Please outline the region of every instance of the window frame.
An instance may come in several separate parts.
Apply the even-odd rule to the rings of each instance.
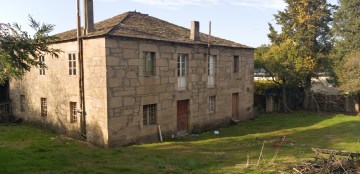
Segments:
[[[143,125],[146,126],[157,125],[157,104],[151,104],[147,105],[143,105]]]
[[[78,122],[77,113],[77,103],[75,102],[70,102],[70,123],[76,123]]]
[[[43,55],[42,54],[39,58],[39,74],[42,75],[46,75],[45,66],[45,56]]]
[[[208,78],[208,82],[207,84],[208,88],[212,88],[216,87],[216,63],[217,55],[207,55],[207,70]]]
[[[72,76],[76,76],[77,74],[77,60],[76,53],[68,53],[69,70],[69,75]]]
[[[209,101],[209,113],[215,113],[216,111],[216,96],[210,96],[208,97]]]
[[[186,90],[187,84],[186,85],[187,69],[188,59],[189,55],[188,54],[184,54],[180,53],[177,58],[177,68],[178,86],[178,90]]]
[[[236,55],[234,55],[233,58],[233,73],[238,73],[240,68],[239,69],[240,64],[240,60],[239,62],[240,58],[240,57]]]
[[[47,103],[47,98],[42,98],[44,97],[40,98],[41,102],[41,117],[46,118],[47,116],[47,112],[48,108],[47,105],[48,101]]]
[[[143,74],[145,77],[154,76],[156,75],[156,52],[147,51],[143,51]]]

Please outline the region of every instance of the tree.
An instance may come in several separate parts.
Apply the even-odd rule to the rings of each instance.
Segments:
[[[334,20],[333,31],[335,39],[335,45],[333,53],[333,57],[335,61],[335,73],[338,79],[340,86],[340,90],[354,94],[355,94],[360,92],[360,84],[359,80],[360,68],[359,70],[360,62],[360,24],[360,11],[359,4],[360,6],[360,1],[348,0],[339,0],[339,7],[334,16]]]
[[[359,71],[360,63],[360,52],[358,51],[357,51],[347,55],[343,60],[341,65],[342,69],[342,71],[338,71],[338,76],[340,84],[340,90],[347,92],[351,94],[359,94],[360,92],[360,69]]]
[[[280,11],[275,16],[276,23],[281,26],[281,31],[279,34],[270,23],[270,34],[267,36],[270,38],[272,45],[270,49],[273,53],[274,56],[285,56],[281,59],[287,60],[285,62],[290,63],[292,67],[291,74],[301,78],[304,89],[304,98],[303,105],[304,109],[308,109],[311,89],[311,79],[317,76],[317,72],[322,72],[327,70],[330,64],[328,57],[332,46],[330,31],[330,25],[332,20],[333,6],[327,3],[326,0],[284,0],[288,5],[284,11]]]
[[[48,54],[57,57],[60,50],[49,47],[49,44],[56,40],[56,37],[48,35],[54,29],[54,25],[45,24],[41,24],[33,19],[30,15],[29,17],[30,25],[36,32],[32,38],[27,32],[23,31],[19,25],[15,23],[14,25],[0,23],[0,84],[4,83],[7,79],[11,77],[17,79],[21,78],[23,75],[33,67],[43,66],[47,67],[39,59],[42,55]]]
[[[291,86],[298,86],[301,80],[298,78],[297,71],[295,68],[297,57],[297,51],[293,43],[289,39],[289,41],[280,45],[275,44],[269,45],[271,46],[264,45],[256,49],[254,57],[255,57],[255,67],[265,69],[269,73],[272,78],[273,82],[281,86],[282,91],[281,92],[283,111],[286,112],[290,111],[287,104],[287,88]]]

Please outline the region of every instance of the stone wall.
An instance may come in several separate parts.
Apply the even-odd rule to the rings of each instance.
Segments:
[[[239,117],[234,119],[242,120],[252,117],[253,93],[253,49],[240,49],[224,47],[215,47],[211,49],[210,53],[217,56],[216,63],[216,87],[212,88],[207,88],[207,47],[202,45],[178,44],[167,42],[131,39],[111,38],[106,38],[107,78],[109,129],[109,145],[116,145],[154,141],[157,141],[158,130],[156,125],[143,126],[143,105],[153,104],[157,104],[157,124],[161,125],[161,128],[165,136],[177,135],[177,101],[182,100],[190,100],[189,132],[195,127],[207,128],[216,126],[220,124],[228,123],[232,116],[232,93],[239,93]],[[177,63],[177,57],[179,53],[188,54],[186,82],[187,86],[186,90],[178,90]],[[143,76],[143,51],[156,52],[156,76]],[[209,96],[216,96],[216,109],[215,113],[209,113]],[[239,56],[239,73],[233,73],[233,55]]]
[[[79,71],[77,68],[77,75],[69,75],[69,64],[68,53],[77,53],[77,42],[67,42],[51,45],[55,48],[58,48],[62,50],[58,58],[53,57],[49,55],[45,55],[45,63],[48,67],[45,71],[45,75],[40,75],[38,68],[33,68],[24,76],[22,80],[17,80],[12,79],[10,85],[10,95],[13,103],[13,107],[15,116],[23,118],[27,121],[37,123],[63,133],[73,136],[79,137],[80,133],[80,120],[79,115],[77,123],[70,123],[70,102],[76,102],[78,108],[80,107],[79,96]],[[97,144],[106,145],[108,140],[107,131],[107,107],[105,53],[105,39],[100,39],[84,40],[84,60],[86,105],[87,117],[86,121],[87,125],[87,136],[89,141]],[[47,98],[47,117],[41,117],[40,110],[40,97]],[[25,111],[21,111],[20,106],[20,95],[25,95]]]

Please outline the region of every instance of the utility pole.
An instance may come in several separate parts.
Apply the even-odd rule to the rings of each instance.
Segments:
[[[80,0],[77,0],[77,39],[78,51],[79,79],[79,92],[80,108],[80,112],[79,110],[80,116],[80,124],[81,134],[86,140],[86,115],[85,104],[84,85],[84,76],[83,57],[83,43],[81,30],[81,26],[80,7]]]

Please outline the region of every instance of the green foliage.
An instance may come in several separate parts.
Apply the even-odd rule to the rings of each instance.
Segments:
[[[278,91],[281,87],[281,85],[279,85],[279,84],[272,81],[254,81],[254,90],[255,88],[254,94],[257,95],[266,95],[268,93],[274,93]]]
[[[30,71],[31,67],[41,66],[39,65],[45,66],[39,59],[42,55],[49,54],[56,57],[58,56],[57,53],[61,51],[47,46],[56,39],[54,36],[49,36],[49,34],[53,29],[55,25],[41,24],[36,21],[29,15],[30,25],[35,31],[35,35],[31,37],[27,32],[23,31],[19,25],[15,23],[14,25],[0,23],[0,84],[10,77],[16,78],[16,79],[20,78],[28,71]]]
[[[269,52],[266,57],[271,60],[267,62],[275,61],[278,66],[274,70],[283,84],[287,83],[293,84],[300,80],[300,84],[304,89],[304,99],[303,103],[304,109],[307,109],[309,105],[311,82],[311,77],[316,77],[319,72],[327,71],[331,66],[331,62],[328,56],[332,47],[330,31],[330,25],[332,20],[333,6],[327,3],[326,0],[284,0],[288,4],[284,11],[280,11],[274,15],[277,24],[281,26],[281,31],[279,34],[271,24],[269,24],[270,33],[268,35],[272,43],[269,49]],[[284,96],[283,103],[286,104]],[[284,85],[283,91],[286,90]]]
[[[294,163],[306,160],[315,155],[309,147],[315,147],[358,152],[360,148],[359,140],[360,118],[338,114],[319,115],[311,112],[294,112],[286,114],[267,114],[258,116],[255,120],[243,121],[238,124],[219,129],[220,135],[214,135],[212,131],[195,137],[188,136],[180,140],[168,142],[106,149],[95,147],[60,136],[53,133],[26,125],[6,126],[0,123],[0,173],[84,173],[189,173],[231,173],[235,171],[239,173],[283,173],[291,173]],[[269,164],[276,151],[278,141],[272,141],[282,136],[286,137],[274,164]],[[263,152],[264,158],[261,162],[259,167],[255,167],[264,141],[265,143]],[[246,168],[247,155],[249,155],[250,168]]]
[[[333,7],[324,0],[284,0],[288,5],[284,11],[280,11],[275,16],[276,23],[281,26],[281,33],[276,32],[274,28],[270,23],[270,33],[268,35],[272,42],[273,55],[281,58],[284,65],[282,68],[292,69],[291,74],[303,78],[305,84],[306,83],[304,79],[315,76],[317,72],[322,72],[329,68],[329,64],[328,55],[332,47],[330,31],[329,25],[332,20],[332,11]]]
[[[359,65],[360,35],[360,10],[358,1],[350,0],[339,0],[339,6],[334,16],[334,21],[333,30],[335,41],[335,48],[332,56],[334,60],[335,73],[338,79],[337,79],[340,85],[340,89],[345,92],[354,93],[360,93],[360,85],[359,78],[360,70]]]
[[[341,71],[338,71],[337,74],[339,79],[340,85],[339,87],[341,91],[347,92],[352,94],[356,94],[360,93],[360,52],[356,51],[345,56],[341,62]]]

